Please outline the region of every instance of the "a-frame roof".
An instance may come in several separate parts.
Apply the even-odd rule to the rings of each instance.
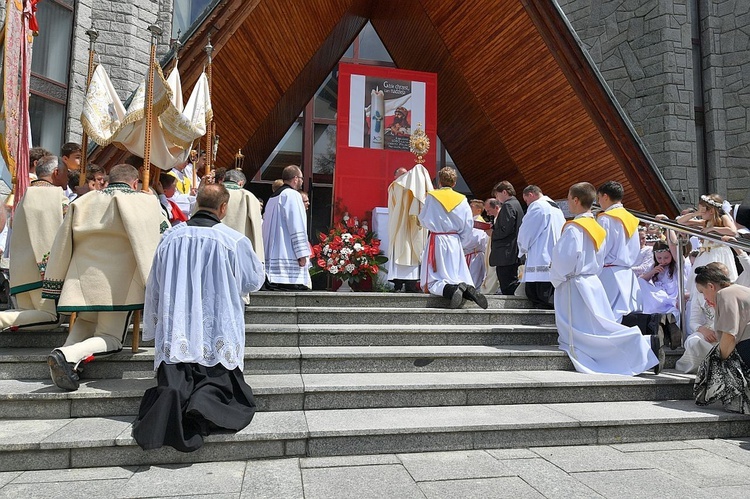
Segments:
[[[234,153],[241,148],[245,156],[245,174],[254,175],[369,19],[398,68],[438,73],[438,133],[473,192],[485,197],[498,180],[509,180],[519,189],[534,183],[554,198],[565,198],[569,185],[583,180],[598,185],[610,179],[624,183],[627,205],[644,211],[674,213],[677,203],[553,0],[301,0],[228,0],[218,5],[187,43],[180,58],[184,85],[187,93],[205,65],[204,47],[207,33],[211,30],[214,49],[212,103],[221,143],[217,165],[232,165]]]

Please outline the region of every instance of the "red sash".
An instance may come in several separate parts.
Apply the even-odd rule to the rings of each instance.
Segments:
[[[458,235],[458,232],[430,232],[429,236],[428,247],[428,257],[427,264],[432,266],[433,271],[437,271],[436,265],[435,250],[435,236],[444,235]]]

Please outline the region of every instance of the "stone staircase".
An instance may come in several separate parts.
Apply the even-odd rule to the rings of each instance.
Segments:
[[[186,455],[168,448],[144,453],[131,438],[130,427],[144,390],[153,385],[153,347],[146,343],[137,354],[125,351],[86,366],[80,390],[66,394],[50,384],[46,360],[49,351],[64,341],[65,331],[13,332],[0,335],[0,471],[215,461],[292,456],[320,456],[607,443],[721,437],[750,436],[750,418],[726,413],[719,408],[699,408],[692,401],[692,377],[668,370],[659,376],[584,375],[574,372],[566,354],[557,349],[553,313],[530,309],[527,301],[512,297],[491,296],[488,311],[468,305],[462,310],[442,310],[443,299],[421,295],[366,293],[339,294],[322,292],[288,293],[255,293],[247,310],[246,376],[256,395],[259,411],[250,426],[237,434],[210,436],[201,450]],[[667,361],[673,365],[680,352],[671,352]]]

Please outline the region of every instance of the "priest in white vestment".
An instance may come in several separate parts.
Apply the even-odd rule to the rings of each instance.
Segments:
[[[640,222],[622,206],[622,201],[624,194],[624,189],[620,183],[613,181],[608,181],[597,189],[597,196],[599,204],[604,211],[597,216],[598,223],[605,229],[606,233],[604,265],[600,274],[600,278],[605,290],[616,321],[620,322],[623,316],[642,310],[642,303],[640,287],[637,281],[637,277],[632,270],[640,253],[640,244],[637,229]]]
[[[262,226],[268,290],[308,290],[310,281],[308,262],[312,253],[307,234],[307,220],[303,200],[298,190],[302,187],[303,179],[301,170],[295,164],[285,167],[282,173],[283,185],[271,195],[266,205]]]
[[[143,397],[133,433],[136,442],[144,449],[155,449],[167,445],[183,452],[190,452],[202,447],[204,437],[216,430],[239,431],[250,423],[255,413],[254,396],[243,376],[245,345],[244,295],[259,290],[264,281],[263,266],[245,235],[220,223],[227,211],[230,194],[222,184],[207,184],[198,191],[198,209],[189,221],[167,231],[157,249],[146,289],[143,339],[155,341],[154,368],[157,372],[158,386],[147,390]]]
[[[485,280],[487,272],[487,257],[486,252],[490,242],[487,232],[481,228],[473,227],[471,240],[464,248],[466,261],[472,278],[472,282],[475,288],[479,290]],[[469,202],[474,222],[486,223],[481,214],[484,207],[484,202],[478,199],[474,199]]]
[[[422,226],[429,230],[428,242],[423,252],[420,284],[424,291],[437,296],[441,296],[450,300],[449,308],[459,308],[466,299],[470,299],[484,309],[488,307],[487,299],[471,284],[472,280],[464,255],[464,247],[470,243],[472,238],[473,222],[472,212],[464,195],[456,192],[452,188],[456,184],[457,174],[453,168],[445,167],[438,172],[438,179],[440,188],[427,194],[424,206],[418,218]]]
[[[43,282],[42,297],[54,299],[58,312],[77,312],[77,318],[63,346],[52,351],[48,358],[51,378],[59,388],[72,391],[79,387],[79,365],[121,350],[132,312],[143,308],[145,288],[154,254],[162,233],[169,228],[169,224],[156,196],[135,189],[138,182],[138,171],[130,165],[117,165],[110,171],[110,183],[106,189],[87,193],[70,205],[69,210],[55,238]]]
[[[58,167],[58,156],[45,156],[37,161],[37,180],[32,181],[24,196],[16,207],[10,241],[10,293],[15,296],[18,308],[0,312],[0,330],[23,328],[52,328],[60,321],[53,307],[43,306],[46,299],[42,299],[42,286],[48,258],[57,232],[68,209],[69,201],[61,187],[67,186],[68,179],[64,169]]]
[[[590,211],[597,192],[592,185],[586,182],[572,185],[568,197],[569,211],[577,217],[565,225],[561,236],[553,250],[550,275],[551,281],[555,287],[554,299],[556,324],[558,331],[559,348],[568,354],[576,370],[585,373],[600,373],[636,375],[654,366],[657,375],[663,365],[664,356],[662,339],[657,336],[649,337],[643,336],[637,327],[627,327],[616,322],[598,275],[603,264],[606,232],[597,223]]]
[[[549,271],[553,249],[560,236],[565,220],[564,214],[557,204],[543,193],[539,186],[529,185],[523,191],[522,196],[528,207],[520,227],[517,239],[518,240],[519,258],[526,257],[525,267],[521,282],[525,284],[525,293],[528,299],[536,305],[549,309],[554,308],[554,288],[551,283]]]
[[[420,277],[419,267],[427,236],[426,232],[419,223],[417,218],[423,207],[427,193],[433,190],[432,182],[429,173],[423,165],[417,164],[410,170],[401,167],[394,172],[395,179],[388,188],[388,225],[389,245],[386,251],[388,280],[393,282],[396,292],[405,287],[406,292],[419,292],[417,283]]]

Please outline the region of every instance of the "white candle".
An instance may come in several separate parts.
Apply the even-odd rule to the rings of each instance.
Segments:
[[[376,87],[377,88],[371,91],[370,122],[370,148],[379,149],[384,149],[384,120],[385,116],[384,97],[384,92]]]

